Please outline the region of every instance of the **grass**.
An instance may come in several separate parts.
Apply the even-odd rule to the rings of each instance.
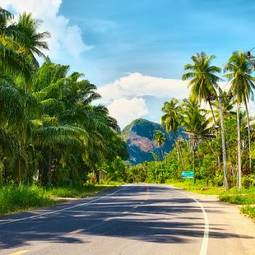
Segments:
[[[0,215],[3,215],[19,211],[22,211],[27,210],[33,208],[47,206],[55,204],[55,201],[47,194],[45,190],[39,187],[35,186],[21,186],[23,185],[17,186],[11,185],[9,186],[5,186],[0,188]]]
[[[255,204],[255,188],[253,187],[248,189],[243,189],[239,191],[235,188],[225,192],[221,194],[220,195],[219,197],[221,201],[228,202],[234,204],[244,205],[251,204]]]
[[[196,193],[208,195],[218,195],[224,192],[224,188],[210,185],[206,186],[205,182],[197,180],[195,185],[193,181],[194,180],[185,180],[183,181],[172,181],[166,182],[169,184],[182,189]]]
[[[47,188],[39,187],[35,185],[31,186],[21,185],[11,185],[0,187],[0,216],[36,208],[50,206],[60,202],[61,200],[58,198],[65,198],[69,197],[74,198],[82,198],[93,195],[103,190],[111,188],[117,185],[93,185],[89,184],[81,187],[63,187]]]
[[[184,181],[170,181],[169,184],[183,189],[189,191],[196,193],[210,195],[218,195],[220,200],[226,202],[239,205],[243,205],[240,210],[244,214],[250,217],[251,218],[255,219],[255,187],[251,187],[247,189],[244,188],[240,190],[236,189],[238,188],[233,188],[226,191],[225,191],[223,187],[216,187],[211,185],[207,187],[206,186],[204,182],[198,181],[195,185],[192,180],[186,180]]]
[[[245,207],[244,205],[241,209],[241,212],[246,215],[253,219],[255,219],[255,206],[247,205]]]
[[[51,195],[49,196],[64,198],[82,198],[90,196],[95,194],[106,189],[112,188],[116,186],[117,185],[96,185],[89,184],[79,187],[58,187],[47,189],[47,194]]]

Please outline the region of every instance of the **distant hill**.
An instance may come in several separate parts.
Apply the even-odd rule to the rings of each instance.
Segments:
[[[154,134],[156,130],[162,131],[165,135],[166,141],[162,149],[164,153],[168,153],[172,148],[175,141],[177,135],[182,135],[182,132],[178,132],[178,134],[171,133],[167,134],[160,124],[143,119],[137,119],[132,122],[123,129],[122,134],[123,137],[127,143],[129,156],[129,161],[133,164],[137,164],[146,161],[150,161],[154,160],[156,155],[156,158],[160,158],[160,150],[153,140]]]

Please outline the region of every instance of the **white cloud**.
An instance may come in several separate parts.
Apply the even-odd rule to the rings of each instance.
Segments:
[[[148,109],[146,105],[145,100],[142,98],[139,98],[135,97],[131,99],[121,98],[113,100],[108,106],[108,108],[110,115],[118,120],[118,125],[122,128],[133,120],[137,118],[139,118],[144,117],[147,113],[148,115]]]
[[[171,79],[149,76],[144,75],[140,73],[132,73],[128,75],[120,78],[112,83],[104,85],[97,90],[102,96],[104,101],[106,102],[123,97],[126,98],[138,97],[151,96],[158,98],[170,98],[175,97],[181,99],[187,97],[188,93],[187,83],[188,82],[176,79]]]
[[[91,47],[86,45],[83,40],[81,31],[79,27],[75,25],[70,25],[69,19],[59,14],[59,9],[62,3],[62,0],[21,0],[0,0],[0,7],[7,9],[14,10],[17,14],[25,12],[32,13],[33,17],[39,19],[43,21],[40,28],[40,31],[46,31],[50,32],[51,36],[48,40],[50,51],[46,53],[55,60],[68,59],[68,57],[77,58],[80,54],[86,50],[90,49]]]
[[[120,126],[123,127],[135,119],[143,117],[148,117],[153,120],[160,119],[160,110],[164,101],[174,97],[182,99],[188,96],[188,92],[187,83],[180,80],[163,78],[144,75],[140,73],[131,73],[109,84],[104,85],[98,88],[98,92],[102,95],[102,102],[109,106],[108,108],[111,115],[117,119]],[[154,103],[151,102],[154,97]]]
[[[98,92],[102,95],[102,102],[109,106],[108,108],[111,115],[117,119],[120,126],[123,127],[128,124],[133,120],[137,118],[144,117],[158,122],[162,113],[161,108],[164,102],[174,97],[180,99],[187,98],[189,94],[188,81],[183,81],[179,79],[172,79],[150,76],[139,73],[130,73],[109,84],[106,84],[98,88]],[[225,90],[229,90],[230,84],[222,81],[219,85]],[[251,114],[255,113],[255,105],[252,101],[249,106]],[[210,109],[208,105],[203,103],[201,107]]]

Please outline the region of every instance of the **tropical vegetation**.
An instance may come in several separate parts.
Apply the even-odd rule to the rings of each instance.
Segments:
[[[215,57],[202,52],[191,56],[191,63],[184,66],[183,79],[191,90],[188,98],[181,100],[173,98],[163,104],[161,123],[167,134],[176,136],[172,150],[168,153],[163,153],[162,147],[167,137],[159,130],[154,133],[154,142],[161,154],[153,161],[131,166],[124,161],[127,157],[127,149],[116,120],[109,115],[107,108],[95,101],[100,98],[95,85],[85,79],[83,74],[71,71],[68,65],[53,63],[47,56],[48,45],[46,39],[51,35],[47,32],[39,32],[40,23],[29,14],[22,14],[16,19],[8,10],[0,9],[0,184],[0,201],[7,209],[0,208],[0,213],[10,212],[14,201],[19,201],[15,210],[53,203],[50,196],[76,196],[83,193],[88,183],[111,182],[154,182],[163,183],[183,181],[182,172],[188,170],[194,171],[194,179],[185,188],[198,187],[203,190],[218,187],[221,191],[231,189],[234,193],[222,195],[224,201],[239,201],[237,196],[247,188],[253,191],[255,184],[255,141],[254,122],[250,116],[248,105],[253,96],[253,92],[255,88],[254,67],[252,56],[242,51],[234,52],[223,69],[213,64]],[[248,195],[240,196],[243,204],[254,203],[254,196],[248,192]],[[32,197],[23,206],[20,197]],[[244,211],[251,214],[254,210],[246,206]]]
[[[23,13],[16,19],[8,10],[0,9],[0,145],[0,185],[30,185],[35,184],[48,187],[65,185],[74,186],[81,186],[87,182],[99,182],[100,175],[99,170],[102,166],[119,158],[125,159],[127,155],[126,146],[120,135],[120,130],[115,119],[110,116],[106,107],[96,102],[100,97],[96,90],[96,86],[85,79],[83,74],[76,72],[70,72],[69,66],[53,63],[47,56],[48,45],[46,39],[51,35],[47,32],[39,32],[40,21],[36,20],[29,14]]]

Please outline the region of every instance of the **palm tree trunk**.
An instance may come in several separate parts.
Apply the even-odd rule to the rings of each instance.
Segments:
[[[224,186],[226,190],[229,188],[227,176],[227,159],[226,150],[225,137],[224,120],[223,112],[222,107],[222,98],[220,94],[218,99],[219,101],[220,123],[221,129],[222,151],[223,163],[224,183]]]
[[[249,170],[251,171],[252,166],[251,155],[251,134],[250,127],[249,112],[246,98],[245,100],[245,105],[247,117],[247,122],[248,138],[248,142],[249,158]]]
[[[238,165],[238,189],[241,189],[242,185],[241,180],[242,175],[241,170],[241,143],[240,126],[240,103],[237,103],[237,149]]]
[[[180,148],[179,143],[177,139],[176,141],[176,147],[178,158],[178,162],[179,162],[181,166],[181,170],[183,170],[184,164],[182,156],[181,147]]]
[[[196,176],[195,163],[195,150],[193,147],[193,164],[194,178],[194,185],[196,182]]]
[[[216,126],[216,120],[212,106],[211,101],[211,100],[208,101],[212,115],[214,123],[215,128]]]

